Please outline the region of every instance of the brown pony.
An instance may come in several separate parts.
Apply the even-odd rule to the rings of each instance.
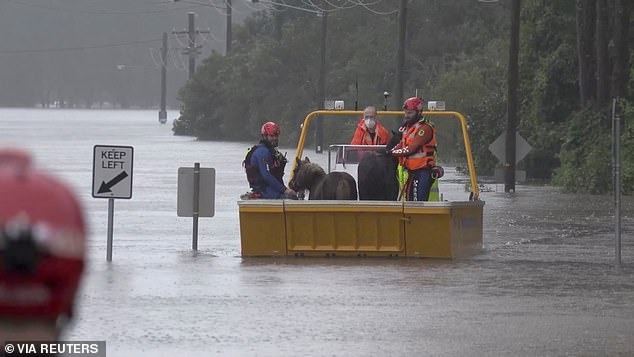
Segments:
[[[332,172],[328,174],[317,164],[312,162],[307,157],[303,160],[296,159],[296,166],[293,172],[293,177],[289,183],[289,188],[299,193],[308,190],[310,191],[309,200],[357,200],[358,196],[357,188],[355,179],[349,174],[345,172]]]

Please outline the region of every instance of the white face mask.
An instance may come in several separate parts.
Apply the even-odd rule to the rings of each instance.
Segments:
[[[365,120],[364,118],[364,123],[367,128],[372,129],[376,126],[376,122],[375,119],[370,119],[366,118]]]

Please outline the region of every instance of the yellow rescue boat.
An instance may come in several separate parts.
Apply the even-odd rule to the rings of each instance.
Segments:
[[[458,119],[462,130],[472,191],[467,201],[410,202],[360,201],[247,200],[238,202],[239,208],[242,256],[375,256],[453,258],[467,257],[479,253],[482,247],[484,201],[479,200],[479,193],[465,117],[458,112],[442,111],[423,112],[426,117],[442,118],[451,117]],[[362,111],[319,110],[308,114],[304,121],[296,152],[296,158],[301,158],[310,121],[318,115],[326,115],[330,118],[341,116],[362,116]],[[378,111],[379,116],[403,116],[403,111]]]

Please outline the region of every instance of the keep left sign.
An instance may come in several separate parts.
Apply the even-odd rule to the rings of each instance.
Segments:
[[[95,198],[113,198],[130,199],[132,195],[133,154],[134,150],[132,146],[117,146],[95,145],[93,152],[93,172],[92,195]]]

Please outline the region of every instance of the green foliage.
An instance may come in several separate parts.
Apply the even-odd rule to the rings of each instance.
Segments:
[[[561,166],[556,171],[553,182],[569,192],[587,192],[597,194],[605,193],[613,190],[613,169],[612,164],[613,156],[611,128],[605,127],[606,117],[611,117],[611,113],[607,110],[597,112],[589,107],[572,114],[560,154]],[[624,194],[632,194],[634,190],[634,162],[630,159],[634,153],[634,126],[630,120],[624,119],[634,117],[634,108],[631,102],[622,101],[620,107],[622,107],[621,119],[621,189]]]
[[[522,163],[531,178],[550,179],[554,170],[560,165],[559,152],[564,139],[563,135],[569,118],[578,105],[576,81],[577,72],[574,4],[566,0],[559,0],[546,2],[539,0],[526,0],[522,10],[520,65],[520,95],[522,106],[520,113],[520,132],[534,148]]]
[[[174,134],[195,136],[200,139],[257,141],[261,124],[272,119],[282,126],[281,144],[288,146],[296,144],[305,114],[321,107],[321,100],[317,100],[321,19],[313,13],[287,10],[283,11],[259,12],[234,29],[233,55],[227,57],[215,54],[206,59],[194,77],[181,89],[179,97],[183,104],[180,117],[174,124]],[[566,189],[600,193],[610,189],[609,129],[602,126],[606,115],[587,108],[580,110],[578,96],[575,4],[568,0],[524,0],[522,4],[520,45],[519,132],[535,148],[519,165],[532,178],[551,179],[556,169],[555,183]],[[487,148],[505,130],[509,31],[508,3],[484,4],[476,1],[450,0],[409,1],[404,92],[406,97],[413,95],[415,90],[426,100],[445,100],[448,109],[462,112],[468,119],[471,145],[479,174],[490,175],[499,163]],[[383,90],[393,91],[395,78],[398,24],[396,14],[380,16],[359,6],[328,14],[326,98],[345,100],[347,110],[372,105],[383,108]],[[464,161],[464,148],[460,126],[438,117],[433,120],[438,130],[439,153],[443,162]],[[349,142],[358,120],[336,121],[324,118],[324,145]],[[623,158],[634,155],[633,128],[628,123],[623,134]],[[627,161],[624,165],[624,188],[630,193],[634,184],[634,166]],[[380,118],[387,129],[396,129],[400,120]],[[634,88],[634,67],[630,65],[628,89]],[[398,1],[386,0],[383,6],[398,9]],[[631,118],[634,112],[627,104],[623,116]],[[395,109],[392,101],[388,109]]]
[[[569,126],[560,153],[561,167],[557,169],[553,180],[555,184],[562,186],[564,190],[569,192],[586,191],[593,194],[609,192],[611,181],[610,156],[610,141],[609,132],[601,125],[602,119],[602,114],[588,108],[573,114],[569,122]]]
[[[431,92],[434,98],[444,98],[448,104],[448,109],[457,111],[465,114],[469,122],[469,132],[472,150],[476,154],[475,159],[479,174],[491,175],[496,164],[497,160],[488,149],[488,145],[495,140],[504,128],[505,101],[503,67],[499,61],[500,56],[505,56],[501,53],[501,46],[494,40],[472,56],[460,57],[450,69],[439,77],[437,84]],[[460,128],[443,126],[437,121],[439,142],[443,144],[440,149],[443,157],[452,161],[464,161],[465,155]]]
[[[295,11],[259,13],[234,30],[235,45],[231,57],[214,54],[199,67],[195,76],[180,92],[179,99],[184,103],[180,118],[173,124],[175,134],[196,136],[200,139],[257,140],[259,125],[268,119],[282,124],[282,145],[295,144],[300,131],[300,124],[307,113],[321,106],[316,100],[318,78],[320,18],[313,15]],[[498,30],[506,25],[502,7],[452,1],[433,1],[430,6],[414,2],[409,5],[410,18],[405,90],[408,97],[418,88],[423,98],[445,100],[451,109],[460,109],[479,123],[473,128],[483,128],[490,125],[498,126],[500,100],[503,96],[504,64],[500,59],[504,46],[503,33]],[[360,7],[329,14],[326,92],[328,98],[345,100],[348,110],[357,102],[359,110],[368,105],[384,106],[383,90],[393,90],[397,29],[397,15],[379,16]],[[357,122],[353,119],[347,122],[325,121],[325,136],[327,143],[349,142]],[[486,148],[492,135],[483,130],[483,134],[471,139],[475,147]],[[442,154],[453,157],[461,153],[449,146]],[[383,122],[390,129],[396,129],[398,120],[388,119]],[[456,133],[447,133],[447,137],[454,137]],[[491,155],[484,149],[485,157]]]

